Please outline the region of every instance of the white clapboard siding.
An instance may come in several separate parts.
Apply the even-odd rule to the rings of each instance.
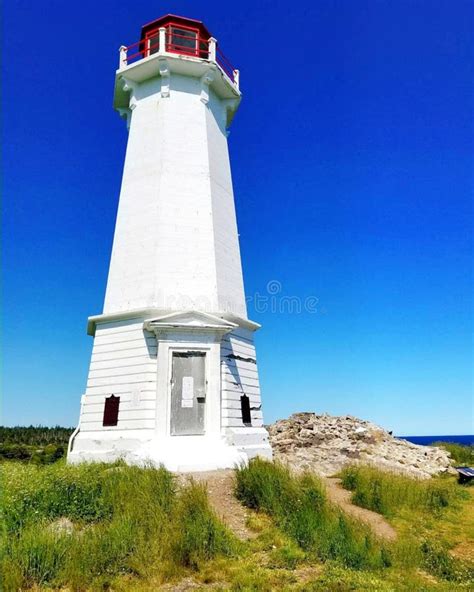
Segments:
[[[223,382],[234,383],[250,384],[259,383],[259,377],[257,371],[241,370],[240,372],[237,368],[229,369],[224,363],[221,368],[221,376]]]
[[[143,319],[133,319],[135,320],[118,321],[110,323],[106,323],[102,324],[97,328],[96,335],[100,334],[105,335],[125,333],[135,331],[143,331]]]
[[[126,350],[136,350],[138,349],[144,353],[153,351],[153,349],[156,354],[156,344],[149,343],[147,347],[147,343],[144,338],[140,339],[136,339],[128,341],[120,342],[113,344],[103,343],[105,344],[94,343],[93,353],[97,353],[112,352]]]
[[[145,343],[147,342],[156,344],[155,336],[148,332],[144,332],[142,328],[140,327],[133,330],[110,332],[102,332],[101,330],[97,329],[93,344],[114,344],[122,342],[130,342],[139,340]]]
[[[255,348],[253,342],[248,340],[239,339],[230,337],[223,338],[222,345],[225,349],[229,349],[232,351],[240,350],[242,351],[246,351],[250,353],[255,352]]]
[[[221,375],[222,401],[221,410],[223,427],[244,427],[242,419],[241,398],[244,394],[249,397],[250,407],[260,407],[261,403],[259,379],[256,361],[256,356],[252,333],[243,329],[239,329],[224,337],[221,347]],[[262,426],[262,411],[251,409],[252,427],[258,427]]]
[[[142,327],[137,327],[139,328],[128,329],[117,331],[110,332],[106,332],[101,330],[96,330],[95,340],[100,342],[109,343],[113,343],[119,341],[128,341],[132,339],[136,339],[140,338],[146,340],[151,340],[155,339],[154,335],[148,332],[143,330]]]
[[[119,395],[129,393],[136,388],[140,388],[141,392],[146,391],[155,391],[156,387],[156,381],[150,381],[150,382],[139,384],[140,383],[128,384],[123,383],[121,384],[115,385],[112,387],[97,386],[93,387],[87,387],[86,392],[86,401],[89,396],[111,394]]]
[[[238,385],[227,383],[222,386],[222,398],[224,399],[230,396],[231,398],[237,394],[238,396],[245,394],[248,396],[252,395],[261,396],[261,392],[259,387]]]
[[[152,360],[156,360],[157,349],[156,346],[148,348],[141,346],[139,347],[99,352],[100,351],[92,351],[91,362],[118,360],[135,359],[140,358]]]
[[[113,358],[109,360],[92,360],[90,365],[90,369],[95,370],[106,370],[114,368],[135,367],[145,365],[147,366],[147,371],[150,367],[152,369],[156,368],[156,359],[152,359],[142,356],[135,356],[137,357],[115,359]]]
[[[122,430],[135,429],[139,427],[154,427],[156,411],[156,383],[157,371],[156,360],[157,348],[155,336],[143,331],[143,319],[134,319],[130,321],[118,321],[97,326],[92,354],[87,386],[82,408],[81,421],[81,429],[111,429],[102,426],[105,398],[113,394],[121,397],[118,426]]]
[[[155,401],[148,401],[140,400],[136,405],[131,401],[126,401],[121,398],[120,403],[120,414],[126,410],[142,410],[147,411],[156,409],[156,405]],[[83,411],[83,415],[94,413],[103,413],[104,409],[105,400],[106,396],[102,396],[102,400],[96,399],[93,401],[89,401],[84,404]]]
[[[229,334],[224,337],[223,341],[234,342],[239,342],[237,341],[246,342],[250,344],[253,345],[253,333],[246,331],[242,332],[242,329],[236,328]]]
[[[240,409],[225,409],[223,412],[223,418],[232,418],[239,419],[241,423],[242,422],[242,418],[241,411]],[[254,410],[256,411],[251,411],[252,422],[254,418],[257,419],[261,419],[262,417],[262,413],[259,409],[258,411]]]
[[[232,358],[230,359],[225,357],[221,359],[223,365],[232,370],[244,371],[256,373],[257,371],[257,364],[254,362],[248,361],[248,359],[236,359]]]
[[[226,399],[222,401],[222,409],[241,409],[241,397],[239,396],[238,398],[230,399]],[[261,400],[259,396],[249,396],[249,402],[251,407],[257,409],[261,406]]]
[[[153,409],[124,409],[120,405],[118,419],[119,423],[142,419],[145,420],[150,420],[155,418],[156,411]],[[103,420],[103,409],[95,412],[85,413],[83,414],[82,419],[84,423],[99,422],[102,424]]]
[[[232,374],[222,370],[222,388],[226,388],[228,384],[229,385],[245,385],[249,386],[258,387],[259,383],[258,375],[254,375],[253,377],[244,376],[237,374]]]
[[[237,327],[228,336],[229,341],[236,341],[240,340],[248,342],[253,344],[253,332],[247,329],[241,327]]]
[[[223,342],[221,347],[222,355],[225,356],[234,355],[238,355],[243,357],[247,357],[255,359],[255,348],[247,344],[241,342],[237,344],[231,344],[227,342]]]
[[[225,427],[243,427],[243,423],[242,423],[241,419],[231,418],[227,417],[223,417],[222,420],[222,426]],[[261,419],[255,419],[255,422],[252,418],[252,427],[262,427],[263,425],[263,420]]]
[[[113,394],[110,390],[103,387],[99,387],[92,392],[86,393],[85,402],[89,401],[89,398],[92,401],[98,397],[107,397],[112,394],[117,395],[120,394],[121,397],[127,399],[131,399],[132,395],[132,391],[138,390],[140,400],[146,401],[147,400],[152,400],[156,399],[156,395],[155,388],[148,383],[145,386],[141,385],[124,385],[124,388],[119,390],[114,389]]]
[[[123,420],[119,418],[118,425],[111,427],[102,426],[102,416],[99,421],[92,421],[81,424],[81,431],[102,431],[125,430],[148,429],[153,430],[155,426],[155,419],[127,420]]]
[[[143,375],[155,372],[156,363],[151,363],[147,364],[127,365],[128,366],[116,365],[112,367],[100,368],[90,368],[89,378],[98,378],[134,375],[139,374]]]
[[[101,378],[90,378],[87,384],[87,388],[110,386],[110,387],[119,386],[123,384],[139,384],[145,382],[152,382],[156,381],[156,372],[148,372],[146,373],[129,374],[125,377],[121,375]]]
[[[237,399],[227,399],[222,402],[222,409],[236,409],[241,410],[241,402],[240,397]],[[260,397],[255,396],[253,397],[249,397],[250,407],[259,407],[261,403],[260,402]]]
[[[223,380],[231,382],[238,382],[247,383],[258,382],[258,373],[254,370],[239,370],[235,368],[231,370],[224,363],[222,366],[222,376]]]
[[[230,369],[246,370],[256,372],[257,370],[257,366],[256,362],[252,362],[244,360],[237,359],[224,357],[221,362],[226,365]]]
[[[253,394],[260,395],[260,388],[255,386],[238,385],[230,383],[226,383],[222,385],[222,389],[223,397],[225,397],[224,393],[228,392],[233,393],[247,394],[248,395]]]
[[[101,339],[102,338],[96,338],[94,344],[94,349],[99,347],[101,352],[107,349],[114,351],[117,346],[121,344],[126,344],[129,348],[140,346],[155,346],[156,342],[151,339],[146,339],[143,335],[141,336],[137,334],[131,334],[130,338],[125,339],[119,336],[111,336],[109,337],[105,336]]]

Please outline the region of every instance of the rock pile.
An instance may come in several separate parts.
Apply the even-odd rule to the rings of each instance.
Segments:
[[[305,412],[294,414],[287,419],[278,421],[268,427],[275,459],[288,463],[297,470],[310,470],[325,476],[334,475],[346,465],[356,463],[369,464],[385,470],[394,471],[420,478],[427,478],[431,476],[452,471],[449,454],[440,448],[416,445],[394,437],[389,433],[373,423],[350,416],[333,416]]]

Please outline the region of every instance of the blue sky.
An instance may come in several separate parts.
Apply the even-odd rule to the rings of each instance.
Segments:
[[[404,435],[473,433],[472,365],[472,324],[473,54],[472,27],[474,7],[471,1],[358,1],[200,3],[92,2],[12,0],[5,5],[3,47],[4,216],[3,424],[75,425],[85,384],[93,338],[86,335],[86,316],[101,313],[127,137],[125,126],[111,106],[118,46],[137,41],[141,25],[169,11],[203,20],[240,71],[244,98],[229,137],[245,280],[247,295],[266,294],[269,281],[279,281],[279,297],[317,298],[316,311],[259,310],[249,303],[249,317],[264,325],[257,338],[265,417],[268,422],[302,410],[359,415]]]

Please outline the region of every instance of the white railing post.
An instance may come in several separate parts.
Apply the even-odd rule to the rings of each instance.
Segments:
[[[124,69],[127,65],[127,47],[122,45],[119,49],[119,69]]]
[[[239,89],[240,85],[240,72],[238,69],[234,69],[233,72],[233,74],[234,82],[238,89]]]
[[[217,57],[216,53],[217,49],[217,41],[214,37],[210,37],[208,42],[208,46],[209,60],[215,62],[217,61]]]
[[[164,27],[160,27],[159,30],[159,49],[158,47],[159,53],[167,52],[166,51],[166,28]]]

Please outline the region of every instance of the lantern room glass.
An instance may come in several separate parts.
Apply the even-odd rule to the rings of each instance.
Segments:
[[[175,51],[180,52],[184,50],[184,52],[192,54],[197,53],[198,45],[198,34],[197,30],[186,29],[175,26],[171,26],[169,30],[168,43],[168,51]]]

